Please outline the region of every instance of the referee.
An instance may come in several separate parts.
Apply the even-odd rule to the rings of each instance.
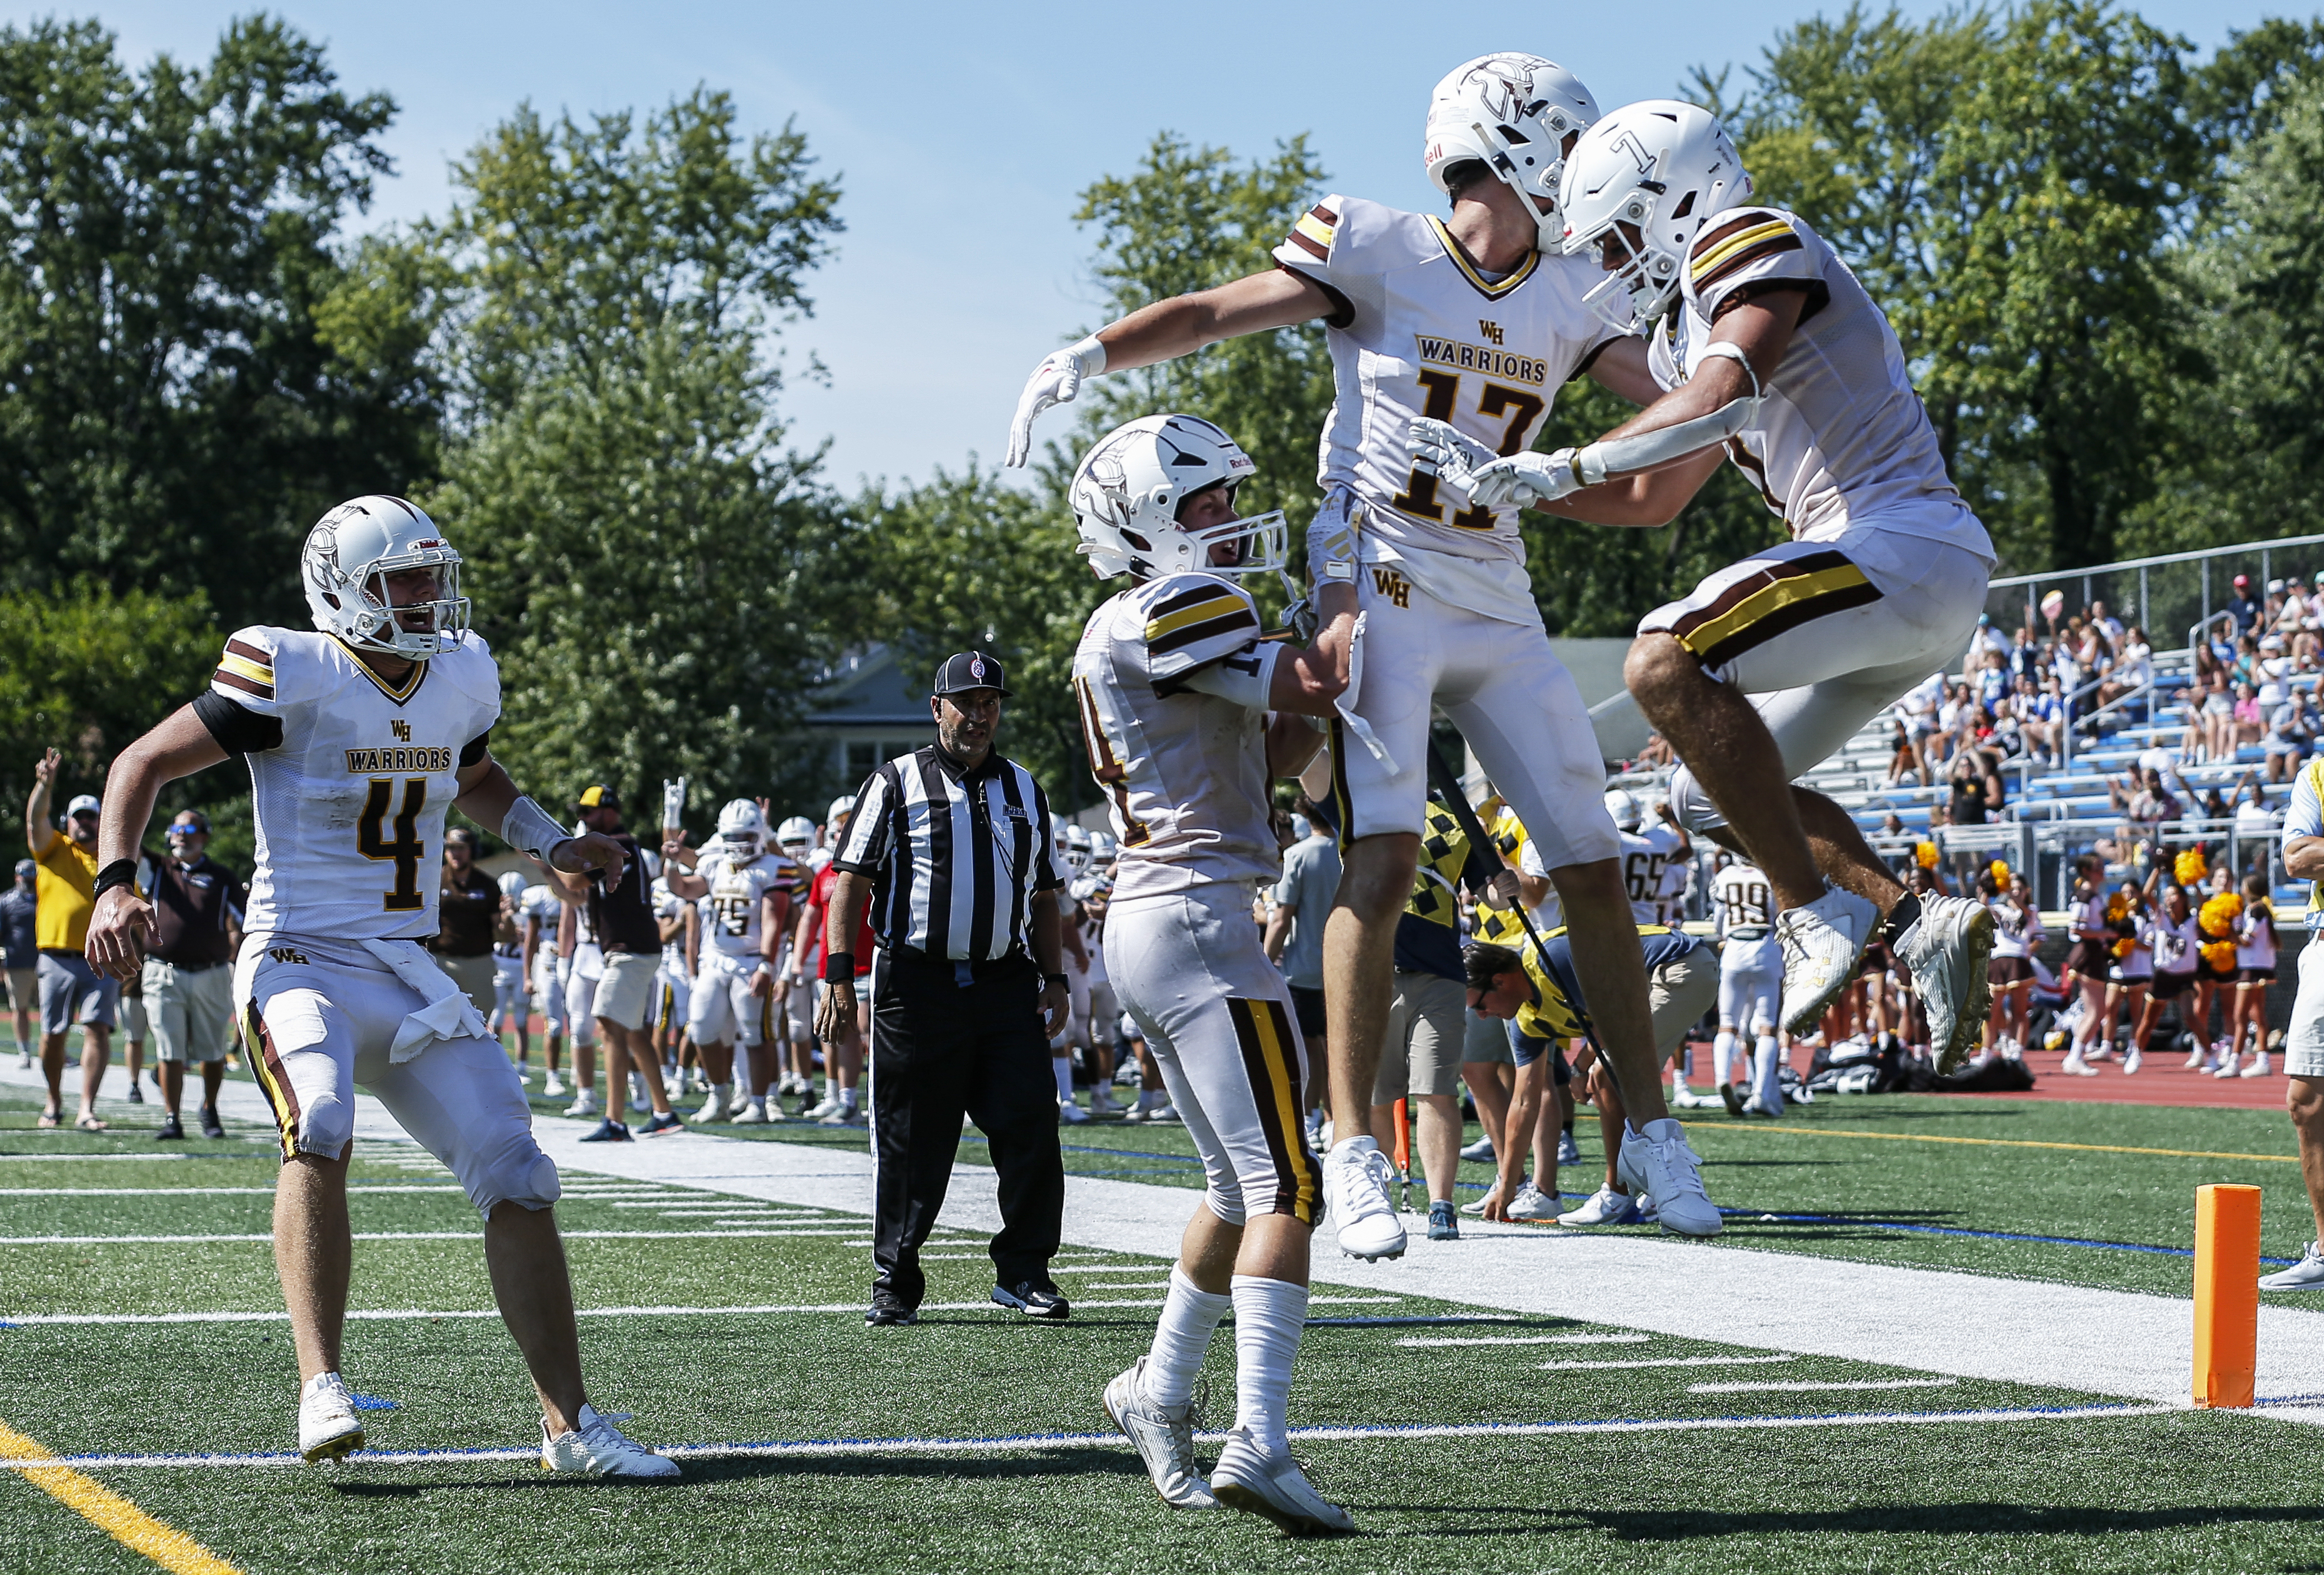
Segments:
[[[853,943],[868,901],[879,953],[873,964],[871,1086],[875,1170],[874,1285],[868,1323],[914,1324],[926,1287],[918,1255],[945,1201],[965,1113],[988,1138],[1004,1226],[990,1244],[997,1278],[991,1300],[1035,1318],[1064,1320],[1070,1311],[1047,1269],[1061,1239],[1064,1179],[1049,1043],[1069,1015],[1048,802],[1028,771],[991,750],[1007,691],[1001,664],[978,651],[952,655],[939,668],[931,700],[936,743],[883,763],[866,781],[831,868],[838,873],[827,909],[818,1036],[834,1045],[855,1018]]]

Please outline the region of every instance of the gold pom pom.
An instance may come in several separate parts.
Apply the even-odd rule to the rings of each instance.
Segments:
[[[2011,880],[2011,870],[2006,860],[1995,859],[1988,866],[1989,872],[1996,883],[2005,891],[2008,889]]]
[[[2217,972],[2228,972],[2236,966],[2236,948],[2232,941],[2220,941],[2205,944],[2200,951],[2206,962]]]
[[[1918,866],[1923,869],[1932,870],[1938,865],[1939,851],[1935,842],[1923,840],[1915,845],[1915,857]]]
[[[2215,940],[2227,940],[2232,937],[2236,922],[2242,916],[2243,902],[2240,895],[2230,892],[2214,895],[2204,901],[2198,913],[2199,926],[2205,935]]]
[[[2173,866],[2174,878],[2181,885],[2190,885],[2200,880],[2206,875],[2208,865],[2200,848],[2189,848],[2182,851],[2176,856]]]

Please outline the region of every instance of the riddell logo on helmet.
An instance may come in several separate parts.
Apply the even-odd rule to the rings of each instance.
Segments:
[[[413,543],[413,550],[441,549],[447,544],[440,539],[429,539]]]

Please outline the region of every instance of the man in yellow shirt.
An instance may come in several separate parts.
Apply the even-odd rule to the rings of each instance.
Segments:
[[[81,795],[70,801],[60,833],[50,818],[51,793],[61,760],[52,747],[39,763],[23,819],[28,846],[37,863],[37,973],[42,1018],[42,1056],[49,1099],[38,1124],[46,1128],[62,1124],[61,1084],[68,1030],[77,1023],[84,1029],[79,1128],[91,1131],[105,1129],[94,1113],[95,1101],[109,1056],[110,1033],[117,1017],[119,985],[92,970],[82,952],[95,900],[99,800]]]

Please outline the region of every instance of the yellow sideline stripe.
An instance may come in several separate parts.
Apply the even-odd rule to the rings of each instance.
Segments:
[[[1695,1121],[1681,1125],[1726,1131],[1738,1130],[1835,1138],[2130,1154],[2145,1156],[2299,1164],[2297,1156],[2269,1156],[2029,1140],[2014,1140],[1952,1136],[1843,1131],[1808,1128]]]
[[[131,1549],[178,1575],[244,1575],[240,1569],[218,1557],[187,1534],[147,1515],[130,1501],[70,1466],[32,1466],[12,1467],[29,1483],[45,1492]],[[53,1452],[0,1422],[0,1454],[13,1460],[53,1460]]]

